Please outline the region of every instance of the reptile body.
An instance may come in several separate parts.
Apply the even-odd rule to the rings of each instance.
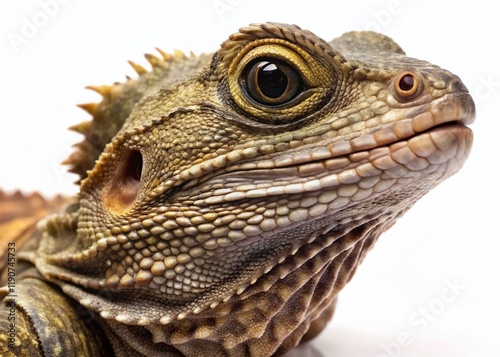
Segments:
[[[337,294],[351,278],[360,262],[382,233],[427,192],[460,169],[470,152],[473,134],[465,125],[472,123],[475,111],[471,97],[458,77],[430,63],[407,57],[400,47],[386,36],[371,32],[349,32],[329,43],[296,26],[269,23],[246,26],[223,43],[215,54],[186,57],[180,53],[145,56],[152,65],[150,72],[132,62],[139,77],[109,86],[90,87],[103,95],[102,102],[81,105],[94,119],[72,128],[86,136],[66,163],[81,177],[80,193],[76,202],[47,206],[55,212],[23,232],[23,246],[18,248],[18,345],[9,348],[6,336],[0,337],[2,354],[71,356],[79,353],[126,356],[277,356],[318,335],[333,315]],[[13,218],[0,220],[3,246],[21,236]],[[0,198],[0,212],[4,212],[9,197]],[[2,290],[7,312],[8,288]]]

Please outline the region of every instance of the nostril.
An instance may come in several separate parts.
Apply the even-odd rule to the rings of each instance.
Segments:
[[[468,92],[468,90],[467,88],[459,78],[456,78],[452,80],[448,87],[451,92]]]

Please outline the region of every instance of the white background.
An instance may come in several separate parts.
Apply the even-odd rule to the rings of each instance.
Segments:
[[[82,88],[86,85],[110,84],[134,73],[125,60],[131,59],[147,67],[142,55],[159,47],[167,51],[213,52],[228,35],[251,22],[274,21],[299,24],[328,40],[352,29],[378,30],[394,38],[410,56],[430,61],[459,74],[475,98],[478,115],[474,125],[475,143],[472,154],[462,171],[425,197],[381,239],[362,265],[353,280],[341,294],[335,318],[321,336],[288,356],[341,357],[394,356],[500,356],[499,235],[498,231],[500,138],[499,112],[500,88],[499,57],[500,23],[494,3],[482,0],[468,1],[291,1],[212,0],[175,2],[159,1],[110,1],[43,0],[39,1],[1,1],[0,6],[1,45],[0,59],[0,187],[9,191],[20,188],[27,192],[39,190],[48,195],[59,193],[71,194],[78,190],[70,183],[76,179],[57,165],[71,152],[70,145],[81,139],[64,128],[90,118],[74,104],[100,100],[97,94]]]

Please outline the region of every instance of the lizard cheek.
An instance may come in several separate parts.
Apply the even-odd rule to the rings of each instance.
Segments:
[[[106,207],[107,208],[114,213],[121,214],[130,209],[137,196],[139,191],[143,167],[143,161],[142,154],[138,151],[133,150],[127,155],[125,160],[120,164],[109,182],[103,193],[103,202]]]

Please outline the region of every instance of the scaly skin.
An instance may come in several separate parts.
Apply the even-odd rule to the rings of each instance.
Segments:
[[[114,86],[90,87],[103,95],[102,103],[81,105],[94,116],[92,121],[73,127],[86,136],[68,162],[82,179],[78,203],[41,221],[32,235],[33,245],[17,255],[29,277],[18,282],[19,289],[44,287],[67,305],[60,319],[91,316],[103,333],[88,341],[86,325],[74,327],[80,332],[59,350],[69,353],[82,345],[111,347],[116,356],[279,356],[301,342],[317,335],[332,316],[336,298],[378,236],[430,189],[458,171],[465,161],[472,145],[472,133],[465,125],[473,122],[475,109],[471,97],[458,77],[430,63],[407,57],[398,45],[384,35],[368,32],[351,32],[329,43],[293,25],[261,24],[248,26],[230,37],[214,55],[148,57],[153,69],[149,72],[132,63],[140,77]],[[24,311],[51,311],[45,302],[25,301]],[[46,353],[44,347],[32,345],[31,355]],[[44,322],[49,330],[60,331],[60,325]],[[44,336],[34,324],[37,335],[42,345]]]

